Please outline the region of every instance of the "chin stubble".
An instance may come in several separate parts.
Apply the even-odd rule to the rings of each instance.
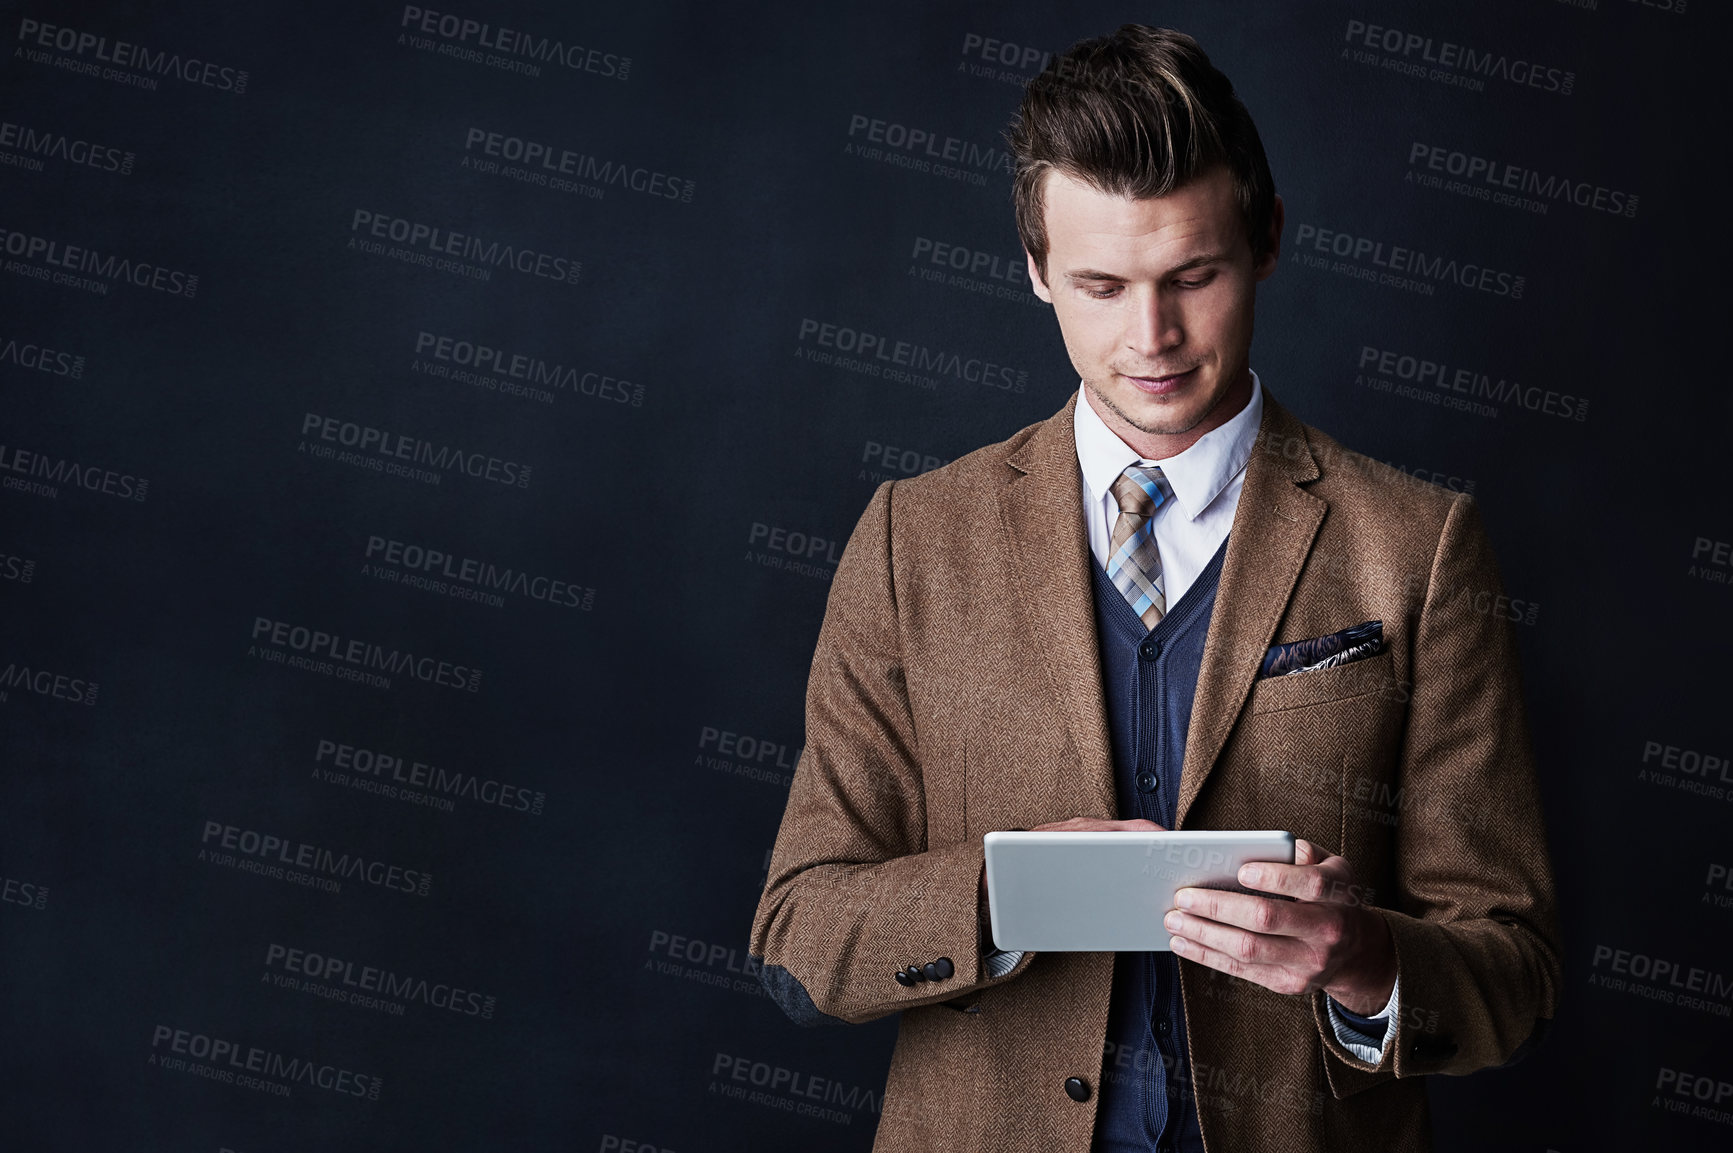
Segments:
[[[1217,397],[1215,403],[1184,427],[1177,428],[1141,423],[1127,413],[1114,402],[1099,385],[1092,381],[1086,381],[1091,393],[1106,407],[1132,427],[1146,434],[1169,436],[1184,434],[1194,428],[1206,418],[1220,402],[1223,397]]]

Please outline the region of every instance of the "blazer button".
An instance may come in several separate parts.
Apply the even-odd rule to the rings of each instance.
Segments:
[[[1064,1089],[1067,1095],[1074,1101],[1081,1102],[1087,1101],[1090,1095],[1090,1086],[1081,1078],[1073,1076],[1066,1079],[1064,1083]]]
[[[897,970],[894,974],[895,980],[901,985],[907,987],[915,984],[914,979],[906,972],[902,970]]]
[[[927,980],[926,975],[920,967],[911,964],[904,972],[914,982],[923,982]]]
[[[936,981],[940,979],[940,976],[936,962],[929,962],[921,967],[924,978],[930,981]]]
[[[936,970],[938,979],[946,979],[952,976],[955,971],[954,965],[949,957],[941,957],[933,963]]]

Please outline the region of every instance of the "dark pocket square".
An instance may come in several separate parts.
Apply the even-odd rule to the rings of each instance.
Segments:
[[[1257,679],[1318,670],[1351,662],[1383,652],[1385,647],[1381,621],[1373,619],[1329,635],[1271,646],[1264,655]]]

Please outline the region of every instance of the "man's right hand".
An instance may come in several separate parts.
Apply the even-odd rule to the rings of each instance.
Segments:
[[[1061,831],[1072,832],[1117,831],[1145,832],[1166,831],[1164,827],[1155,822],[1144,819],[1117,820],[1092,817],[1074,817],[1062,821],[1045,824],[1026,831]],[[987,886],[984,862],[978,883],[980,900],[985,901],[987,894]]]

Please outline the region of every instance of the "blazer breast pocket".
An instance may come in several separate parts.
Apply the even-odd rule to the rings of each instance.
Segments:
[[[1248,701],[1248,711],[1254,714],[1275,712],[1346,699],[1371,693],[1379,693],[1389,700],[1401,700],[1403,686],[1394,674],[1392,651],[1388,647],[1380,653],[1326,669],[1267,677],[1254,681]]]

